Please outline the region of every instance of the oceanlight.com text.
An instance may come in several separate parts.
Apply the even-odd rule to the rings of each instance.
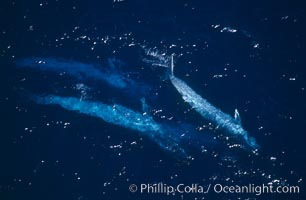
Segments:
[[[184,194],[205,194],[209,193],[224,194],[253,194],[259,196],[265,194],[300,194],[300,186],[278,185],[278,186],[267,184],[257,185],[253,184],[243,185],[235,185],[213,184],[202,185],[197,183],[191,184],[185,184],[181,183],[181,184],[174,185],[166,184],[161,182],[159,183],[144,183],[137,185],[132,183],[129,187],[130,192],[134,193],[138,192],[142,194],[163,194],[167,195]]]

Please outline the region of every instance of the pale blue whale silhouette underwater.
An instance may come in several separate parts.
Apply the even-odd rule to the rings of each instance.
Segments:
[[[174,154],[181,158],[188,158],[189,154],[185,149],[187,144],[193,143],[191,138],[197,138],[201,137],[201,144],[195,143],[194,146],[209,146],[216,145],[215,138],[208,134],[196,134],[193,128],[188,128],[188,133],[184,134],[178,130],[184,130],[183,126],[174,125],[157,122],[148,112],[148,106],[145,102],[144,98],[141,99],[143,112],[136,111],[125,106],[117,104],[107,104],[100,102],[85,99],[81,99],[69,96],[69,97],[48,94],[42,95],[31,94],[29,98],[38,104],[47,105],[56,105],[70,111],[75,111],[82,114],[99,118],[106,122],[136,131],[149,138],[156,143],[163,149]],[[71,61],[63,59],[45,58],[35,57],[37,58],[26,58],[18,60],[16,63],[18,67],[32,68],[36,70],[48,72],[65,72],[75,79],[82,81],[91,80],[104,82],[111,87],[121,90],[126,89],[136,89],[133,87],[138,86],[137,82],[130,78],[125,77],[123,73],[112,65],[110,69],[98,69],[95,65],[82,63],[75,61]],[[206,119],[215,123],[220,126],[232,135],[242,137],[247,145],[254,149],[259,148],[254,138],[250,137],[242,127],[238,117],[235,119],[219,110],[197,94],[184,82],[173,75],[173,56],[172,58],[170,78],[171,83],[182,96],[182,98]],[[194,127],[191,124],[184,127]]]

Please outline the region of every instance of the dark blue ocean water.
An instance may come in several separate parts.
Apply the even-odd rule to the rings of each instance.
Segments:
[[[0,199],[196,199],[305,199],[305,172],[306,166],[305,143],[306,82],[305,77],[306,11],[302,1],[243,1],[239,0],[219,1],[155,1],[135,0],[69,1],[13,1],[3,2],[0,8],[1,24],[0,41],[1,87],[0,103],[1,107],[0,162]],[[143,112],[140,99],[145,96],[149,109],[149,113],[158,123],[178,128],[169,129],[171,134],[176,135],[177,129],[194,130],[196,134],[180,145],[187,150],[190,157],[185,160],[163,149],[150,137],[151,133],[144,133],[103,121],[99,118],[76,112],[54,105],[39,105],[29,98],[32,94],[82,98],[109,105],[120,104],[138,112]],[[175,53],[175,75],[184,81],[201,96],[226,113],[233,115],[235,108],[239,110],[243,126],[261,147],[256,154],[243,149],[229,148],[228,143],[239,144],[243,141],[231,137],[228,142],[223,133],[204,119],[184,101],[169,81],[166,68],[153,65]],[[151,194],[129,191],[129,185],[162,183],[171,186],[198,184],[205,186],[217,184],[232,185],[265,184],[273,182],[282,186],[300,186],[300,194],[217,194],[211,190],[208,194],[188,193],[171,195],[163,194]],[[136,82],[123,89],[117,88],[109,83],[97,80],[92,73],[85,70],[78,75],[69,75],[84,63],[103,71],[110,70]],[[25,58],[36,61],[52,58],[67,65],[67,70],[53,66],[53,70],[43,70],[32,67],[18,67],[18,63]],[[159,57],[149,57],[145,51],[155,52]],[[202,143],[207,151],[202,151]]]

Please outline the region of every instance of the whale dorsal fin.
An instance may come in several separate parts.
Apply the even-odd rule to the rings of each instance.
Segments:
[[[147,106],[146,101],[144,97],[140,99],[142,105],[142,109],[143,113],[148,113],[149,109],[148,104]]]
[[[235,120],[239,122],[240,124],[241,122],[241,120],[240,115],[237,108],[236,110],[235,108],[234,115]]]

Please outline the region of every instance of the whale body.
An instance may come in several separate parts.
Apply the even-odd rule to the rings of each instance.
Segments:
[[[155,121],[150,115],[138,112],[121,105],[117,104],[109,105],[99,102],[92,101],[86,100],[81,100],[77,98],[73,97],[63,97],[54,95],[40,96],[36,95],[32,95],[31,99],[35,102],[39,104],[48,105],[57,105],[67,110],[73,111],[95,117],[99,118],[106,122],[126,128],[130,129],[135,130],[141,133],[145,136],[156,142],[162,149],[175,153],[179,157],[183,158],[187,157],[187,155],[182,147],[180,147],[178,143],[179,137],[174,135],[170,132],[163,126]]]
[[[174,71],[173,56],[172,54],[171,61],[171,69],[170,80],[172,84],[180,94],[185,102],[186,102],[204,118],[212,122],[218,126],[226,130],[229,134],[240,137],[244,140],[247,145],[253,149],[258,149],[259,147],[254,137],[249,136],[248,132],[242,127],[241,122],[238,111],[235,109],[235,119],[214,106],[205,99],[198,94],[191,88],[182,80],[174,76],[173,69]]]

